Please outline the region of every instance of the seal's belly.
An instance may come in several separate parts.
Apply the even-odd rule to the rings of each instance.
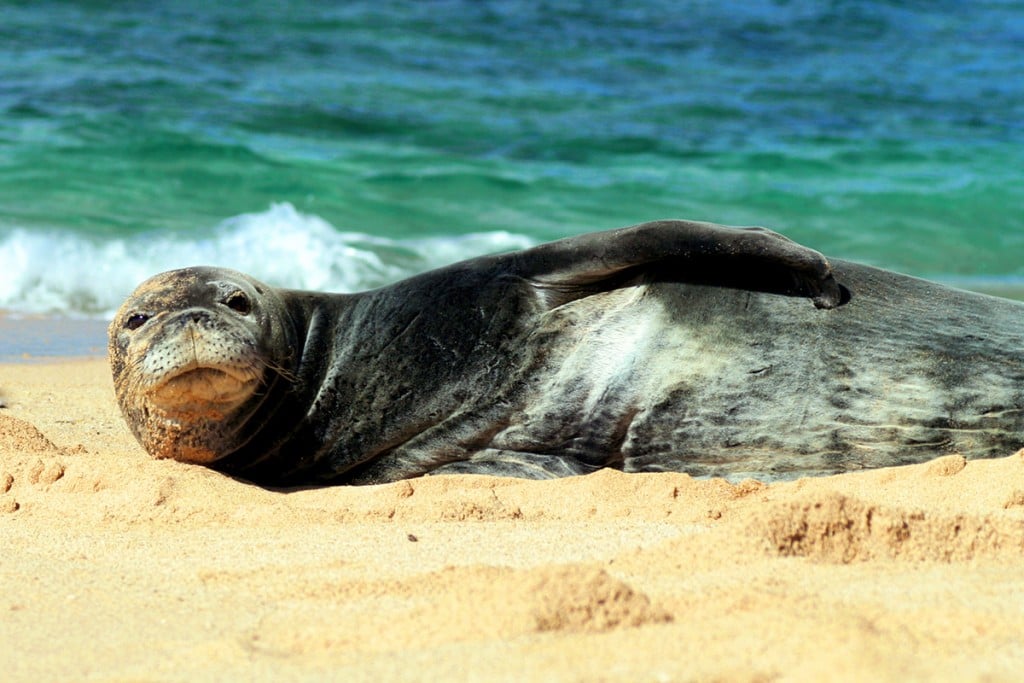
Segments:
[[[1010,373],[999,350],[965,347],[955,334],[936,331],[920,320],[894,330],[900,321],[885,308],[865,299],[847,310],[821,311],[798,299],[734,290],[668,283],[632,287],[578,301],[545,314],[529,340],[544,350],[519,378],[530,388],[508,427],[493,436],[492,447],[508,451],[551,454],[575,459],[587,467],[615,466],[630,471],[670,470],[717,476],[802,476],[920,461],[947,451],[999,456],[1021,446],[1024,427],[1020,361]]]
[[[669,303],[683,306],[691,287],[661,283],[629,287],[575,301],[544,314],[523,344],[540,349],[513,380],[518,387],[527,387],[518,400],[519,409],[509,418],[509,425],[494,436],[490,446],[499,450],[553,454],[574,458],[590,467],[622,466],[636,439],[637,429],[656,413],[668,410],[680,426],[685,422],[690,397],[700,387],[721,382],[734,369],[760,363],[740,350],[743,345],[729,329],[716,327],[700,315],[679,315]],[[681,446],[686,430],[681,430],[671,446]]]

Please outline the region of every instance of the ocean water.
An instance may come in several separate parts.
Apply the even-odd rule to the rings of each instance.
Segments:
[[[443,263],[579,233],[669,216],[739,225],[767,225],[826,253],[970,287],[1019,294],[1024,285],[1024,1],[752,0],[748,2],[488,2],[480,0],[407,2],[246,2],[105,3],[46,0],[4,3],[0,34],[0,308],[11,318],[41,315],[103,321],[141,279],[165,269],[202,263],[235,267],[276,285],[346,291],[373,287]],[[0,355],[26,352],[0,340]]]

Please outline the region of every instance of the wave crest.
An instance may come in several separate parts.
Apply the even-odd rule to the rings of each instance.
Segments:
[[[103,240],[55,230],[47,232],[15,228],[0,233],[0,309],[19,313],[52,314],[91,317],[109,316],[141,281],[159,272],[191,265],[207,264],[237,269],[277,287],[347,292],[376,287],[441,265],[482,254],[525,248],[534,243],[528,237],[503,231],[397,240],[361,233],[340,231],[318,216],[302,213],[289,203],[279,203],[263,212],[244,214],[227,219],[202,236],[155,233]]]

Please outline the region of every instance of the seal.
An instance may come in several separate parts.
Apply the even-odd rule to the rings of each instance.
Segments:
[[[631,472],[678,471],[700,476],[786,478],[916,462],[955,452],[971,457],[1001,456],[1024,446],[1024,305],[826,257],[771,231],[684,221],[660,221],[554,241],[527,250],[467,260],[364,293],[341,294],[275,289],[235,271],[210,267],[186,268],[154,276],[127,298],[110,325],[110,357],[116,395],[130,429],[151,456],[198,463],[265,486],[380,483],[427,474],[470,473],[538,478],[581,474],[608,466]]]

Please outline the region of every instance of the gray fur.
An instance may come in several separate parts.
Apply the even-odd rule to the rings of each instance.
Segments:
[[[267,485],[385,482],[430,473],[466,472],[538,478],[581,474],[606,466],[633,472],[671,470],[700,475],[771,478],[821,474],[914,462],[957,451],[971,458],[1004,455],[1024,445],[1024,306],[856,264],[833,262],[774,233],[678,221],[665,221],[558,241],[521,252],[466,261],[369,292],[351,295],[275,290],[228,271],[197,267],[157,277],[178,284],[169,311],[149,311],[151,326],[195,308],[209,310],[234,277],[283,303],[259,309],[280,318],[262,325],[263,390],[239,410],[245,425],[218,439],[211,467]],[[146,306],[146,295],[131,296],[110,328],[116,387],[128,383],[133,332],[124,331],[124,320]],[[121,396],[122,407],[138,435],[138,394]]]

